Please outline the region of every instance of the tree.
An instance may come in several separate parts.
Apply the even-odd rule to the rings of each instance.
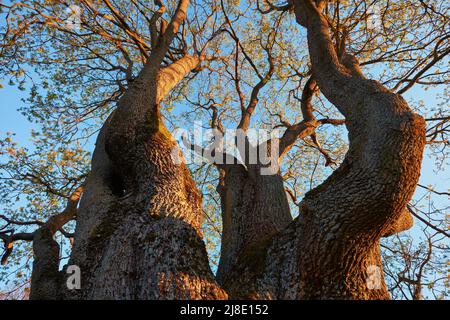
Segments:
[[[26,39],[27,31],[49,36],[56,48],[75,48],[80,51],[64,53],[75,61],[63,67],[82,84],[91,82],[90,75],[95,75],[96,87],[103,83],[110,88],[98,94],[94,89],[83,92],[103,98],[78,108],[55,122],[65,124],[62,129],[47,129],[53,142],[71,140],[72,123],[86,122],[89,116],[107,114],[116,105],[99,132],[88,178],[84,173],[75,178],[59,192],[50,187],[45,190],[67,199],[67,207],[59,214],[49,217],[46,222],[27,221],[40,227],[32,233],[1,232],[6,248],[4,260],[11,254],[14,242],[20,240],[33,241],[34,258],[30,298],[195,298],[200,299],[247,298],[322,298],[384,299],[389,297],[383,277],[379,238],[411,228],[412,218],[406,207],[417,185],[426,137],[424,119],[413,112],[402,97],[379,82],[366,78],[355,55],[347,52],[357,14],[353,11],[340,26],[339,2],[300,0],[281,7],[268,3],[256,7],[261,16],[279,13],[272,21],[264,22],[259,44],[245,47],[235,26],[241,16],[238,9],[227,8],[223,1],[208,3],[209,12],[202,12],[195,5],[189,20],[188,1],[182,0],[175,5],[169,23],[163,17],[166,7],[156,0],[154,10],[135,0],[129,5],[145,17],[148,29],[123,15],[126,4],[107,1],[96,3],[81,1],[89,14],[82,23],[85,33],[60,27],[58,13],[67,5],[42,7],[33,2],[10,6],[10,13],[20,12],[24,21],[5,33],[4,56],[10,54],[18,60],[27,60],[27,53],[19,50],[20,39]],[[206,103],[193,102],[184,90],[202,70],[210,72],[209,82],[228,75],[233,82],[240,112],[234,119],[246,138],[236,157],[213,147],[205,149],[192,145],[197,152],[234,160],[224,163],[213,162],[219,173],[218,185],[223,229],[221,254],[216,278],[211,271],[202,238],[202,200],[187,167],[173,161],[177,143],[163,123],[162,102],[178,84],[181,99],[211,114],[210,124],[213,129],[223,132],[224,112],[219,108],[228,102],[218,94]],[[294,11],[297,22],[306,29],[310,62],[303,73],[285,61],[300,79],[293,91],[302,91],[299,101],[303,120],[289,124],[280,112],[269,113],[287,128],[282,136],[254,145],[246,134],[253,114],[260,102],[260,93],[275,74],[281,80],[277,57],[288,46],[280,43],[280,24],[290,11]],[[344,160],[328,179],[308,192],[298,204],[299,216],[292,221],[288,196],[283,177],[280,166],[272,175],[262,174],[264,162],[249,163],[245,154],[279,144],[280,162],[299,139],[311,138],[311,144],[331,165],[334,161],[318,140],[317,130],[324,124],[340,125],[345,124],[348,131],[349,147]],[[75,219],[77,223],[68,265],[78,265],[84,274],[81,291],[68,291],[59,264],[59,246],[53,236],[68,222]],[[395,85],[403,93],[416,83],[435,76],[434,83],[443,83],[440,71],[423,76],[446,56],[448,49],[440,47],[445,35],[425,45],[434,47],[433,54],[423,59]],[[320,93],[343,115],[336,118],[316,117],[312,98]],[[248,102],[242,89],[244,62],[256,77],[255,85],[248,85]],[[31,97],[32,112],[46,122],[40,109],[45,103],[35,90]],[[384,49],[378,60],[383,62],[417,50],[415,46],[392,53]],[[69,77],[58,70],[53,79],[65,79],[54,91],[62,91]],[[13,61],[4,65],[14,76],[20,76]],[[73,103],[48,94],[45,101]],[[45,180],[38,175],[31,182],[45,186]],[[266,56],[250,57],[259,46]],[[123,57],[118,59],[111,47],[117,48]],[[22,222],[3,217],[9,225]],[[436,127],[434,137],[446,131],[439,131],[444,124]],[[177,94],[172,92],[169,100],[176,104]],[[223,70],[215,69],[213,63],[226,65]],[[143,68],[136,67],[135,60],[142,62]],[[198,96],[208,97],[207,89]],[[43,57],[52,54],[46,48]],[[370,52],[377,55],[376,45]],[[330,10],[336,13],[330,21]],[[31,60],[39,66],[45,63]]]

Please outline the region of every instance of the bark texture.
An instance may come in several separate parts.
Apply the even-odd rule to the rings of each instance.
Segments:
[[[82,200],[71,263],[79,265],[83,273],[83,286],[76,298],[101,299],[219,299],[227,296],[217,285],[210,269],[200,229],[202,216],[200,196],[186,166],[174,163],[173,153],[177,148],[176,143],[161,121],[158,108],[163,96],[199,64],[199,60],[192,57],[185,57],[169,67],[160,70],[157,66],[147,65],[128,91],[119,102],[117,109],[100,133],[92,163],[93,175],[89,178],[88,191]]]
[[[173,156],[178,146],[162,122],[159,110],[161,101],[183,78],[199,65],[201,58],[187,55],[167,67],[159,67],[169,45],[185,16],[187,1],[181,0],[171,22],[155,47],[141,72],[118,103],[115,111],[107,121],[99,134],[92,162],[92,173],[87,182],[87,188],[80,205],[73,251],[69,264],[79,265],[82,273],[82,290],[65,291],[65,298],[96,299],[225,299],[227,295],[217,284],[209,266],[200,228],[202,219],[201,198],[186,166],[175,162]]]
[[[29,234],[23,234],[21,238],[28,240],[27,237],[30,237],[33,242],[33,249],[34,257],[31,281],[31,286],[30,299],[56,299],[61,298],[61,293],[60,288],[63,277],[59,269],[59,260],[60,246],[54,238],[55,233],[70,220],[75,219],[77,208],[84,186],[79,186],[68,199],[66,207],[63,212],[51,217],[34,232]]]
[[[221,173],[221,177],[217,189],[221,198],[223,231],[221,247],[221,254],[217,274],[217,281],[226,287],[229,280],[230,270],[237,262],[237,258],[241,251],[250,246],[258,245],[269,237],[284,229],[292,220],[282,178],[278,173],[274,175],[261,175],[260,166],[252,165],[245,167],[239,163],[234,165],[225,165]]]
[[[323,184],[306,194],[301,204],[300,215],[289,227],[271,238],[264,245],[242,252],[227,286],[231,297],[246,298],[321,299],[385,299],[390,298],[382,278],[377,289],[369,289],[367,282],[371,277],[370,270],[374,267],[382,269],[379,247],[379,238],[388,233],[401,218],[405,207],[412,195],[419,177],[425,138],[425,124],[423,119],[412,111],[402,97],[389,91],[379,83],[365,78],[358,66],[356,59],[350,56],[338,59],[330,37],[328,24],[319,7],[311,0],[293,1],[298,22],[308,29],[308,43],[314,76],[323,94],[345,115],[350,144],[349,150],[343,163]]]
[[[168,92],[201,63],[201,57],[187,55],[166,68],[161,68],[161,63],[175,34],[185,17],[187,1],[181,0],[174,16],[163,34],[159,36],[144,68],[118,103],[117,108],[100,131],[92,161],[92,172],[87,181],[78,210],[74,245],[69,264],[79,265],[81,272],[81,290],[67,290],[57,264],[59,248],[52,238],[57,229],[71,214],[61,216],[61,221],[45,225],[34,234],[35,260],[33,270],[32,298],[57,299],[223,299],[230,298],[253,299],[389,299],[383,277],[379,243],[380,238],[410,227],[411,220],[404,210],[413,193],[419,177],[425,138],[425,121],[413,112],[401,96],[391,92],[379,83],[365,78],[354,57],[344,54],[338,57],[331,40],[327,21],[321,12],[324,1],[298,0],[293,1],[297,21],[307,29],[313,77],[305,92],[305,103],[309,103],[314,80],[328,100],[345,116],[350,142],[349,150],[343,163],[323,184],[307,193],[302,201],[298,218],[292,221],[282,179],[278,172],[272,175],[261,175],[261,164],[236,164],[220,166],[221,177],[218,189],[222,202],[223,234],[220,264],[216,280],[210,269],[200,229],[202,216],[201,198],[186,166],[173,161],[176,143],[162,122],[159,111],[160,103]],[[319,123],[306,108],[304,122],[290,128],[281,140],[281,153],[287,152],[295,139],[312,134]],[[374,267],[381,277],[373,289],[368,284]]]

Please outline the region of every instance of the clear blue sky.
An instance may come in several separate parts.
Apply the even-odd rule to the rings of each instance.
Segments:
[[[17,110],[25,105],[22,99],[26,99],[29,93],[30,83],[25,86],[27,90],[21,91],[15,87],[9,86],[5,80],[0,79],[0,83],[5,87],[0,90],[0,136],[4,136],[5,132],[11,132],[16,134],[14,140],[24,147],[33,148],[31,140],[31,131],[35,126],[30,124],[24,116],[20,114]],[[446,164],[445,170],[435,173],[434,160],[426,154],[424,158],[420,183],[424,185],[432,185],[436,190],[447,191],[450,185],[450,166]],[[418,87],[409,91],[405,96],[407,100],[412,99],[416,101],[421,100],[425,101],[427,109],[431,109],[437,103],[435,90],[424,91]],[[445,201],[448,201],[443,197],[433,197],[437,206],[445,206]],[[418,242],[422,233],[417,229],[412,229],[412,235],[417,236]],[[418,188],[415,195],[419,197],[425,193],[425,190]],[[0,281],[0,290],[2,289],[3,281]],[[93,147],[92,141],[88,145]]]

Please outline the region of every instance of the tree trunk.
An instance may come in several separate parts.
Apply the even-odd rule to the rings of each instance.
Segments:
[[[423,119],[411,111],[402,97],[391,92],[376,81],[366,79],[359,69],[355,58],[347,56],[343,63],[338,59],[330,38],[328,24],[317,5],[310,0],[297,0],[294,4],[298,22],[308,29],[308,42],[314,77],[325,96],[344,114],[349,135],[350,147],[343,164],[320,186],[307,193],[301,204],[300,215],[288,228],[269,239],[264,246],[255,247],[242,253],[228,278],[234,282],[229,285],[229,297],[246,298],[320,299],[385,299],[390,298],[383,279],[379,243],[380,237],[389,233],[402,217],[406,205],[412,196],[418,180],[425,141],[425,124]]]
[[[74,246],[70,264],[78,265],[82,273],[82,288],[75,297],[90,299],[217,299],[227,297],[217,285],[209,266],[201,231],[201,198],[186,166],[175,162],[172,155],[177,149],[176,143],[162,123],[158,111],[145,106],[158,106],[160,92],[168,92],[167,88],[175,85],[173,77],[169,81],[158,71],[146,67],[118,104],[118,108],[100,132],[92,162],[92,172],[80,205]],[[193,69],[188,64],[183,75]]]
[[[410,223],[404,215],[404,209],[412,195],[419,177],[425,138],[425,120],[413,113],[401,96],[394,94],[377,82],[365,78],[354,58],[347,55],[338,58],[330,38],[328,22],[313,0],[294,0],[296,20],[308,30],[308,42],[314,78],[323,94],[345,116],[350,142],[349,150],[343,163],[325,182],[305,195],[297,218],[292,222],[281,175],[261,175],[261,165],[224,165],[218,189],[222,200],[223,227],[222,254],[217,277],[222,287],[218,285],[210,269],[201,232],[201,198],[186,166],[175,163],[173,157],[178,151],[176,144],[160,119],[159,105],[166,94],[201,62],[198,57],[186,56],[168,67],[159,68],[171,39],[164,35],[142,71],[119,102],[116,110],[104,125],[98,137],[92,161],[92,169],[78,211],[74,245],[69,264],[79,265],[81,272],[81,290],[67,290],[62,280],[62,295],[55,292],[54,297],[89,299],[214,299],[237,298],[290,299],[389,299],[383,277],[379,244],[380,238]],[[50,242],[51,253],[36,245],[36,254],[50,261],[36,260],[36,273],[34,292],[45,292],[46,285],[53,293],[60,280],[44,281],[39,270],[55,271],[56,248],[47,233],[42,232],[35,235],[40,244]],[[167,32],[173,36],[182,20],[178,14],[186,12],[187,1],[182,0]]]
[[[217,280],[226,290],[229,280],[229,271],[237,262],[237,258],[241,251],[250,246],[258,245],[269,237],[284,229],[292,220],[282,178],[278,173],[274,175],[261,175],[258,165],[251,165],[246,168],[240,164],[228,164],[221,172],[221,178],[217,189],[221,198],[223,231],[220,260],[217,273]]]
[[[74,247],[69,264],[79,265],[82,275],[82,290],[65,291],[65,298],[98,299],[224,299],[227,295],[217,284],[209,266],[207,255],[200,228],[202,221],[201,197],[185,164],[176,162],[174,156],[180,156],[176,143],[162,122],[159,110],[160,104],[168,92],[200,64],[200,57],[187,55],[165,68],[160,67],[171,42],[185,16],[188,0],[181,0],[171,22],[156,44],[143,69],[117,104],[117,108],[100,132],[92,162],[92,169],[78,213]]]
[[[133,150],[136,161],[134,168],[136,174],[133,178],[134,191],[123,189],[122,180],[118,173],[108,172],[109,178],[100,183],[92,176],[89,182],[90,190],[81,203],[74,248],[70,264],[78,264],[82,273],[82,288],[76,297],[86,299],[218,299],[227,297],[216,284],[208,263],[207,256],[200,229],[201,223],[201,198],[187,169],[183,164],[175,165],[171,158],[173,143],[165,135],[158,131],[150,136],[143,145],[137,145]]]

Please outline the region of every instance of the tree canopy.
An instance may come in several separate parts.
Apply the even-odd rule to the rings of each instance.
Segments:
[[[2,298],[21,297],[29,282],[32,251],[27,234],[64,209],[88,175],[93,142],[100,128],[139,73],[165,31],[178,5],[178,1],[118,0],[82,0],[71,2],[59,0],[0,1],[0,78],[2,82],[0,94],[10,86],[22,87],[27,97],[18,110],[36,129],[31,132],[31,143],[24,145],[16,144],[13,132],[0,132],[0,235],[5,245],[0,272]],[[281,129],[280,141],[286,152],[281,162],[281,170],[292,213],[298,214],[298,206],[305,193],[318,185],[341,164],[349,147],[344,116],[326,98],[311,78],[312,70],[305,31],[298,27],[291,2],[279,3],[263,0],[194,0],[162,61],[162,66],[168,66],[188,55],[199,57],[201,62],[163,101],[161,110],[167,129],[190,128],[195,121],[205,129]],[[435,172],[448,173],[448,134],[450,129],[449,100],[450,6],[444,1],[337,0],[327,2],[325,10],[336,52],[355,56],[364,72],[396,93],[402,94],[414,110],[426,119],[427,126],[427,161]],[[416,225],[413,230],[382,240],[383,262],[389,289],[393,299],[444,298],[448,295],[447,269],[449,237],[448,224],[448,190],[434,190],[435,181],[427,181],[425,175],[408,207]],[[204,232],[211,265],[216,269],[220,252],[220,199],[215,188],[221,176],[221,169],[211,163],[189,165],[195,181],[203,196]],[[75,221],[71,221],[56,233],[64,252],[61,265],[70,251]],[[310,132],[305,130],[312,120],[316,121]]]

